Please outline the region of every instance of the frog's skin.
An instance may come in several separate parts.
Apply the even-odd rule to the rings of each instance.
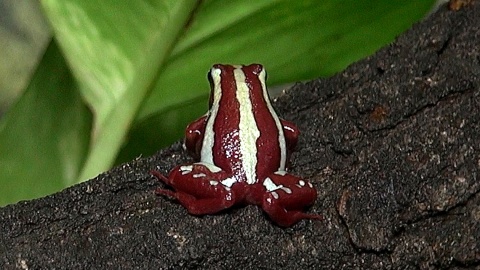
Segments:
[[[265,84],[265,70],[260,64],[244,66],[216,64],[211,68],[208,78],[211,84],[210,107],[206,114],[190,124],[186,130],[185,147],[197,162],[175,167],[167,178],[158,171],[152,171],[153,175],[174,189],[174,191],[158,188],[155,193],[175,198],[193,215],[213,214],[238,204],[252,204],[260,206],[276,224],[285,227],[291,226],[302,219],[321,219],[320,215],[303,213],[304,208],[314,203],[318,193],[310,182],[286,172],[286,165],[290,155],[297,143],[299,132],[294,124],[279,118],[271,105]]]

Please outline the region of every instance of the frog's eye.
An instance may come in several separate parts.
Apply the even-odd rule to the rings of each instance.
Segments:
[[[220,76],[221,70],[218,68],[214,66],[208,73],[207,76],[210,86],[210,90],[209,105],[209,109],[210,109],[213,103],[214,91],[215,86],[214,77],[216,78]]]
[[[210,86],[213,86],[213,82],[212,73],[213,67],[207,74],[207,78],[210,84]]]

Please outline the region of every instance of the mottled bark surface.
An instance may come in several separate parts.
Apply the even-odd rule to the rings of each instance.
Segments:
[[[283,117],[297,123],[302,133],[298,151],[293,155],[291,171],[310,180],[319,190],[317,202],[309,211],[324,214],[325,221],[303,221],[291,228],[285,229],[274,226],[258,207],[251,206],[236,208],[214,216],[194,217],[187,214],[184,208],[169,199],[155,196],[153,190],[161,184],[149,174],[149,170],[156,168],[165,173],[175,165],[189,161],[179,144],[159,152],[155,157],[137,159],[103,174],[92,180],[48,197],[0,208],[0,264],[5,269],[19,268],[28,269],[183,268],[290,269],[321,268],[366,269],[425,269],[446,268],[459,269],[480,267],[480,5],[477,0],[458,10],[449,10],[445,7],[400,37],[391,45],[334,77],[297,85],[276,101],[275,106]]]

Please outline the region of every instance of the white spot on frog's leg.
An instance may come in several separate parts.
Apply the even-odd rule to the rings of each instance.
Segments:
[[[193,164],[202,165],[208,168],[210,172],[214,173],[222,171],[220,170],[222,169],[218,167],[211,163],[202,162],[198,162]]]
[[[184,175],[190,173],[192,171],[193,167],[192,165],[184,165],[186,166],[182,166],[181,165],[180,170],[183,176]]]
[[[212,180],[208,183],[210,183],[210,185],[214,186],[219,184],[219,182],[217,181]]]
[[[181,165],[180,170],[185,171],[192,171],[193,167],[192,165],[184,165],[186,166],[182,166]]]
[[[277,171],[275,172],[274,173],[274,174],[282,176],[284,176],[288,173],[285,171]]]
[[[297,183],[301,186],[305,186],[305,181],[301,180]]]
[[[278,199],[279,197],[278,193],[274,191],[272,192],[271,193],[275,199]]]
[[[273,202],[272,201],[270,197],[265,200],[269,203]]]
[[[292,190],[291,189],[286,187],[284,187],[280,188],[288,194],[292,194]]]
[[[235,178],[231,177],[229,178],[228,178],[220,182],[225,186],[230,188],[231,187],[232,187],[233,184],[237,182],[237,180]]]
[[[204,177],[207,175],[203,173],[197,173],[199,174],[194,174],[192,175],[194,179],[195,178],[199,178]]]
[[[275,183],[273,183],[272,179],[268,177],[264,179],[263,185],[267,190],[268,191],[274,191],[283,187],[282,185],[277,186]]]

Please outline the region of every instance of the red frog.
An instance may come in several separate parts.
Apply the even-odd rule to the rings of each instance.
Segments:
[[[304,208],[314,203],[317,193],[311,183],[287,172],[286,165],[290,155],[297,143],[299,132],[294,124],[278,117],[271,104],[265,84],[266,73],[262,65],[256,64],[245,66],[215,64],[208,75],[211,86],[209,109],[205,115],[188,125],[186,132],[185,147],[198,162],[175,167],[167,178],[156,170],[151,173],[160,180],[171,187],[176,191],[158,188],[155,193],[175,198],[193,215],[213,214],[238,204],[251,204],[260,206],[277,225],[285,227],[291,226],[302,219],[321,219],[321,215],[303,213]]]

